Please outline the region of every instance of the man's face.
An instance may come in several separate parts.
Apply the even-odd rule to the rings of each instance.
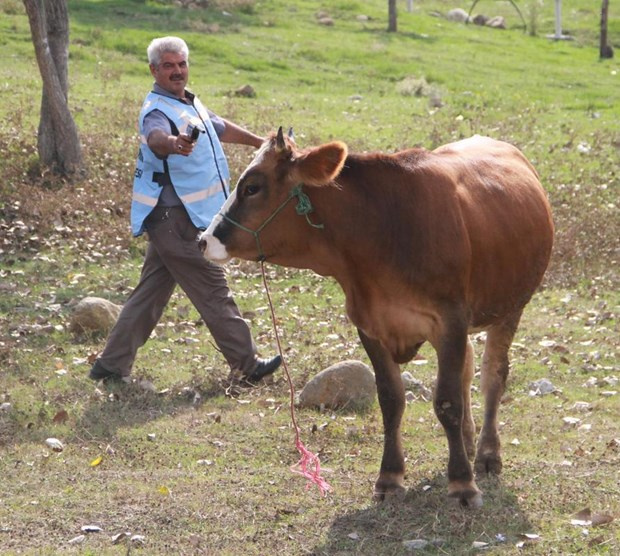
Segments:
[[[162,54],[159,65],[149,64],[150,70],[157,84],[170,93],[180,98],[183,98],[185,87],[188,81],[189,67],[187,60],[184,55],[177,53],[166,52]]]

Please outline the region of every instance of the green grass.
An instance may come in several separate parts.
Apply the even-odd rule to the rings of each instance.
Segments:
[[[422,554],[474,554],[473,541],[488,542],[490,554],[615,554],[620,552],[619,518],[620,412],[618,396],[603,396],[619,375],[618,211],[620,123],[620,68],[616,59],[599,61],[597,32],[600,4],[586,0],[564,3],[563,26],[576,40],[553,43],[553,2],[547,1],[531,17],[532,2],[519,3],[527,22],[536,21],[536,37],[522,31],[510,2],[483,1],[475,11],[505,15],[510,29],[503,31],[451,23],[432,14],[456,7],[446,0],[416,0],[410,15],[399,2],[399,33],[387,35],[387,2],[231,0],[193,11],[150,0],[71,1],[70,104],[79,128],[89,175],[73,187],[39,171],[36,151],[40,81],[21,1],[0,0],[0,40],[7,62],[1,67],[0,192],[0,402],[11,406],[0,414],[0,545],[3,554],[124,554],[128,547],[112,544],[111,535],[125,531],[146,536],[143,554],[256,554],[379,555],[406,554],[402,541],[420,538],[438,542]],[[389,151],[418,144],[430,148],[477,132],[514,142],[535,163],[553,205],[557,229],[555,253],[544,286],[527,309],[511,352],[513,368],[501,413],[505,469],[500,479],[480,478],[486,505],[476,512],[450,506],[445,495],[446,440],[429,403],[420,398],[408,405],[404,420],[408,492],[404,500],[377,505],[369,500],[381,457],[382,427],[377,405],[364,413],[299,410],[303,442],[319,453],[334,492],[324,499],[288,469],[298,460],[289,415],[287,382],[280,373],[272,384],[232,395],[227,389],[225,364],[187,298],[176,292],[152,338],[139,353],[134,374],[155,384],[155,393],[137,387],[98,389],[86,378],[88,359],[103,348],[104,338],[74,338],[68,330],[73,304],[91,294],[122,304],[138,279],[145,241],[130,238],[128,226],[129,193],[137,143],[135,118],[150,82],[144,49],[152,37],[165,34],[181,34],[191,46],[191,85],[213,110],[261,133],[292,124],[301,146],[342,138],[352,149]],[[310,274],[267,266],[284,352],[297,391],[320,370],[342,359],[367,359],[344,312],[344,297],[335,282]],[[257,265],[237,262],[227,268],[230,285],[264,355],[276,352],[270,316]],[[616,516],[610,525],[584,528],[570,524],[572,514],[586,507]],[[431,348],[423,347],[426,364],[402,366],[431,387],[437,365]],[[427,96],[402,95],[402,81],[424,79],[443,106],[432,107]],[[227,151],[235,177],[252,158],[247,148],[229,147]],[[559,390],[542,398],[529,395],[531,381],[549,378]],[[620,50],[620,19],[611,5],[609,35],[616,52]],[[230,93],[247,82],[257,90],[256,99],[237,98]],[[104,528],[78,544],[67,544],[91,523]],[[57,455],[45,446],[48,436],[61,439],[66,449]],[[316,14],[323,9],[335,20],[332,27],[317,25]],[[481,423],[481,396],[474,389],[475,419]],[[541,536],[520,550],[526,532]],[[564,416],[582,419],[575,427],[564,424]],[[484,338],[474,338],[479,358]]]

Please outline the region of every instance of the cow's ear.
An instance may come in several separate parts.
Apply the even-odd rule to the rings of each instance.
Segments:
[[[342,142],[333,142],[312,149],[306,152],[295,161],[295,172],[297,180],[305,184],[317,186],[328,184],[336,178],[340,172],[343,166],[348,153],[347,145]]]

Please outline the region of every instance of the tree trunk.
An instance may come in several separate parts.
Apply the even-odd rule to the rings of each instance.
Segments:
[[[609,0],[603,0],[602,5],[601,12],[600,35],[600,58],[613,58],[613,48],[608,44],[607,40],[608,18],[608,8]]]
[[[389,16],[388,23],[388,27],[387,32],[397,32],[397,15],[396,0],[388,0],[388,10]]]
[[[38,133],[38,149],[41,166],[49,167],[56,173],[69,178],[78,177],[82,174],[83,166],[80,142],[75,124],[68,107],[68,60],[69,26],[66,0],[23,0],[29,20],[35,53],[43,83],[40,121]]]

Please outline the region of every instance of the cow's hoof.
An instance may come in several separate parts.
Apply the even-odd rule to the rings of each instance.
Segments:
[[[450,483],[448,493],[449,497],[453,499],[462,507],[472,508],[473,509],[481,507],[483,505],[482,492],[477,487],[474,481],[468,482],[455,481]]]
[[[404,499],[407,492],[407,489],[401,485],[387,489],[378,490],[376,486],[373,493],[373,500],[377,502],[388,501],[396,501]]]
[[[382,473],[374,484],[373,500],[378,501],[393,500],[403,499],[407,491],[403,484],[403,475],[396,473]]]
[[[404,473],[382,471],[374,484],[373,500],[380,501],[392,499],[396,499],[402,497],[406,494],[406,490],[404,486]]]
[[[483,507],[483,502],[482,493],[478,492],[478,493],[471,497],[465,496],[456,499],[459,505],[464,508],[473,509],[477,509]]]
[[[475,473],[479,475],[490,474],[494,474],[499,475],[501,472],[503,464],[501,458],[498,454],[491,454],[481,455],[479,454],[475,460],[474,467]]]

